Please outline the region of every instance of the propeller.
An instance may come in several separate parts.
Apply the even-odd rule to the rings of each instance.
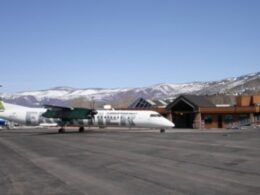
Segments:
[[[98,113],[97,110],[93,109],[90,109],[92,110],[88,113],[87,118],[89,119],[93,119],[96,114]]]

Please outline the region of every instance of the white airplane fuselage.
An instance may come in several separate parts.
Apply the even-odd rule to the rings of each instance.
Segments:
[[[109,127],[117,126],[120,127],[136,127],[155,128],[164,129],[169,128],[173,128],[174,124],[170,121],[162,116],[158,113],[154,111],[148,111],[126,110],[97,110],[97,114],[91,119],[75,119],[70,121],[65,125],[70,125],[82,127],[88,126]],[[4,110],[0,111],[0,118],[17,123],[26,125],[35,126],[41,125],[42,126],[59,126],[62,122],[60,119],[48,118],[43,117],[42,114],[48,110],[44,108],[33,108],[4,103]]]

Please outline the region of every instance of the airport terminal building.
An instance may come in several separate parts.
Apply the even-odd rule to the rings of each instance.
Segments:
[[[173,121],[176,128],[190,128],[201,129],[224,128],[238,128],[249,125],[253,126],[260,125],[260,96],[237,96],[235,105],[223,104],[214,104],[204,96],[188,95],[181,95],[175,99],[171,103],[160,100],[161,101],[153,101],[142,98],[137,99],[134,103],[130,105],[130,108],[135,109],[147,109],[154,110],[160,113],[164,116]]]

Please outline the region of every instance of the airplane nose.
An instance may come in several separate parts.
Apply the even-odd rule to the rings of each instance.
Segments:
[[[172,129],[173,127],[174,129],[175,125],[173,122],[169,121],[170,122],[169,125]]]
[[[166,119],[165,120],[165,124],[167,128],[171,128],[175,127],[175,124],[172,122]]]

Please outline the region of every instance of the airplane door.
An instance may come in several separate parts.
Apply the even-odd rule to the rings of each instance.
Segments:
[[[36,112],[27,112],[26,115],[26,124],[29,125],[37,125],[38,123],[39,118],[39,114]]]
[[[137,117],[134,115],[132,115],[128,117],[128,123],[130,127],[132,127],[136,126],[135,121],[134,123],[134,119]]]
[[[127,117],[126,116],[122,114],[120,117],[120,125],[123,126],[127,126]]]
[[[97,117],[97,122],[99,127],[103,127],[105,125],[104,122],[104,116],[105,115],[101,114]]]

